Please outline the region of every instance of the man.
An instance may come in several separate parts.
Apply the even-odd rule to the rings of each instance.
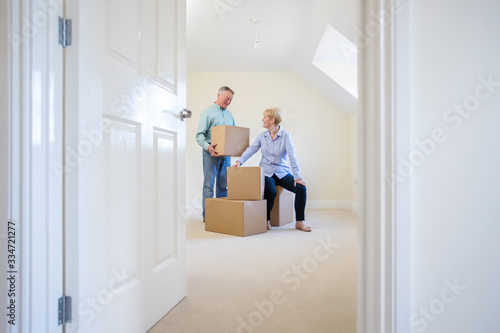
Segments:
[[[230,167],[231,159],[229,156],[218,156],[216,144],[211,144],[211,129],[213,126],[228,125],[235,126],[235,122],[232,114],[227,108],[233,99],[234,93],[229,87],[224,86],[219,89],[216,101],[201,113],[198,128],[196,135],[196,139],[198,143],[203,149],[203,170],[204,176],[202,202],[202,211],[203,221],[205,221],[205,198],[214,198],[214,184],[216,187],[216,197],[227,197],[227,167]]]

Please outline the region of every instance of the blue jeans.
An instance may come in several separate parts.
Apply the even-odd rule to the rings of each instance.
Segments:
[[[231,167],[231,158],[228,156],[211,157],[209,152],[203,149],[203,167],[204,179],[203,186],[202,209],[203,209],[202,213],[203,219],[205,216],[205,198],[214,198],[214,187],[216,184],[216,197],[227,197],[227,167]]]
[[[267,220],[270,221],[270,214],[273,207],[275,198],[277,194],[276,185],[282,186],[285,189],[291,192],[295,193],[295,202],[294,204],[296,217],[296,221],[305,221],[305,210],[307,193],[305,185],[300,184],[294,185],[294,177],[290,174],[287,175],[280,179],[274,174],[272,177],[265,177],[265,191],[264,196],[267,201]]]

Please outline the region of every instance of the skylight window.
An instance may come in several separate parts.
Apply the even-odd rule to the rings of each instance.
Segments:
[[[357,46],[330,25],[329,24],[324,33],[320,43],[313,58],[312,63],[357,99],[358,98],[357,79]]]

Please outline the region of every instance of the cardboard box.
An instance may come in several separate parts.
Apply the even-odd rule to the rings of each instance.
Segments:
[[[226,125],[212,127],[211,132],[211,144],[217,144],[215,149],[219,154],[219,156],[241,156],[242,154],[249,145],[249,128]]]
[[[227,196],[229,200],[262,200],[264,197],[265,178],[264,173],[261,167],[245,167],[231,167],[227,168]]]
[[[205,230],[210,231],[243,237],[267,232],[266,205],[266,200],[253,201],[235,200],[227,200],[227,198],[208,198],[205,202]]]
[[[270,221],[271,225],[277,227],[282,226],[291,222],[294,220],[294,206],[295,194],[287,190],[280,186],[276,186],[277,194],[274,203],[273,208],[270,215]]]

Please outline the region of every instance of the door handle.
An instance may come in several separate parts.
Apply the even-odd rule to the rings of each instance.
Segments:
[[[182,109],[184,110],[180,112],[180,117],[183,122],[185,120],[183,119],[191,118],[192,114],[192,111],[191,111],[187,109]]]

